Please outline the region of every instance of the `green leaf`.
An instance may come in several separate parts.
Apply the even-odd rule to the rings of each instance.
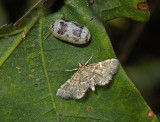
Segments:
[[[64,5],[57,11],[50,14],[46,8],[49,1],[41,1],[36,5],[23,17],[13,26],[5,26],[0,29],[0,95],[0,112],[1,110],[0,119],[2,121],[56,121],[64,121],[68,122],[73,121],[143,121],[157,121],[156,116],[148,114],[151,110],[143,99],[138,91],[127,76],[122,67],[120,65],[118,71],[114,76],[112,81],[107,85],[103,87],[97,86],[95,92],[88,90],[84,98],[77,100],[70,99],[66,100],[57,97],[56,94],[57,89],[68,79],[72,76],[74,72],[66,72],[65,69],[70,69],[77,68],[78,63],[84,63],[93,55],[92,59],[89,63],[91,64],[112,58],[116,58],[108,36],[103,25],[94,14],[86,1],[80,0],[66,0]],[[74,45],[57,39],[51,34],[44,42],[43,40],[49,31],[49,27],[56,19],[60,19],[64,13],[66,19],[78,22],[88,27],[91,33],[91,38],[90,43],[83,45]],[[54,4],[53,8],[58,5]]]
[[[144,0],[95,0],[93,4],[91,6],[94,12],[98,14],[103,20],[109,20],[120,17],[125,17],[130,18],[134,20],[141,21],[148,21],[150,14],[148,6],[146,1]],[[93,0],[88,0],[91,1]]]

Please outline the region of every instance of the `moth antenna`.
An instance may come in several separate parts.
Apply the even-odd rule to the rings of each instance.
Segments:
[[[88,64],[91,59],[92,59],[93,55],[87,60],[87,63],[86,61],[85,66]]]

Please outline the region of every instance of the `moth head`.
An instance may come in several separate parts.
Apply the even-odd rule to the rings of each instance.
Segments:
[[[78,65],[79,68],[82,68],[84,65],[80,63]]]

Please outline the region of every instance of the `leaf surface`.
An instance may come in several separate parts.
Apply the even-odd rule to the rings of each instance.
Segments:
[[[130,18],[134,20],[141,21],[148,21],[150,15],[149,8],[146,1],[144,0],[95,0],[92,5],[89,4],[94,12],[99,15],[101,19],[105,20],[109,20],[115,18],[122,17],[126,17]],[[93,0],[89,0],[87,1],[91,1]]]
[[[57,89],[68,79],[72,76],[74,72],[67,72],[64,70],[77,68],[78,63],[85,63],[93,54],[93,57],[89,63],[91,64],[112,58],[116,58],[108,36],[103,25],[94,14],[91,7],[89,7],[87,1],[77,0],[78,1],[70,0],[66,0],[63,6],[53,13],[47,13],[44,6],[46,4],[43,0],[36,5],[23,17],[13,26],[4,26],[0,31],[0,85],[0,112],[1,110],[0,119],[2,121],[64,121],[68,122],[73,121],[128,121],[157,121],[156,116],[147,116],[150,109],[128,77],[121,66],[120,66],[112,81],[107,85],[103,87],[97,86],[95,92],[88,90],[86,94],[82,99],[78,100],[71,99],[65,100],[57,97],[56,94]],[[91,31],[91,39],[89,43],[84,45],[74,45],[60,40],[51,35],[44,41],[43,41],[49,30],[51,23],[61,18],[64,13],[66,19],[78,22],[86,26]]]

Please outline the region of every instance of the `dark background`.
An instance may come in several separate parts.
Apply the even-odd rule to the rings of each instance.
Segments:
[[[123,66],[123,67],[132,81],[136,86],[139,90],[143,97],[156,115],[160,120],[160,54],[159,56],[160,50],[160,6],[160,0],[147,0],[150,9],[151,15],[149,22],[138,22],[125,18],[116,19],[105,23],[106,29],[109,36],[114,49],[117,56]],[[14,23],[30,9],[38,0],[0,0],[0,26],[7,23]]]

